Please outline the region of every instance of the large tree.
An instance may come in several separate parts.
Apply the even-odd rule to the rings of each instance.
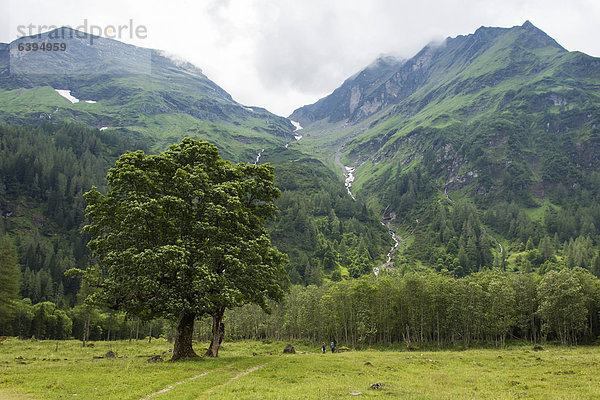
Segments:
[[[177,320],[173,360],[196,356],[192,346],[193,325],[196,318],[207,314],[213,317],[213,339],[208,355],[217,356],[223,330],[222,320],[225,309],[255,302],[267,310],[266,299],[280,300],[287,286],[287,277],[283,267],[286,257],[271,246],[270,237],[262,224],[276,212],[273,201],[280,193],[273,183],[273,168],[269,165],[232,164],[221,159],[215,146],[207,142],[187,138],[158,155],[147,155],[140,151],[127,153],[121,156],[107,175],[109,190],[105,196],[94,187],[85,196],[88,205],[86,211],[91,221],[83,230],[92,236],[88,246],[99,260],[98,266],[87,270],[85,276],[91,285],[102,288],[93,295],[95,300],[143,317],[166,316]]]

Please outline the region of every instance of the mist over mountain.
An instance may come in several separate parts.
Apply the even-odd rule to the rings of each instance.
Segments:
[[[538,61],[533,52],[540,49],[555,49],[557,53],[567,52],[558,43],[528,21],[519,27],[506,28],[481,27],[475,33],[454,38],[448,38],[440,43],[430,43],[409,60],[399,60],[393,57],[381,57],[361,71],[348,79],[330,95],[313,104],[302,107],[294,111],[290,117],[306,126],[315,121],[325,119],[329,122],[346,121],[352,123],[358,122],[388,107],[399,103],[421,90],[432,89],[434,85],[454,80],[466,69],[475,70],[471,63],[487,63],[492,60],[484,59],[484,54],[499,51],[502,44],[498,42],[501,37],[508,41],[503,45],[510,47],[509,53],[503,55],[511,70],[502,69],[494,72],[495,76],[490,75],[492,71],[480,70],[478,74],[480,80],[472,84],[495,84],[494,80],[505,79],[512,74],[528,73],[519,67],[531,68],[525,64]],[[470,86],[469,91],[477,91],[477,86]]]
[[[405,62],[392,56],[382,56],[364,69],[346,80],[343,84],[330,95],[320,100],[314,104],[305,106],[296,110],[290,115],[290,119],[299,121],[303,126],[307,126],[316,121],[325,119],[330,122],[338,122],[344,120],[357,121],[373,113],[374,101],[393,101],[387,97],[397,97],[398,93],[393,94],[388,89],[385,84],[398,70]]]
[[[205,76],[200,69],[189,63],[169,57],[165,52],[142,48],[63,27],[38,35],[23,37],[0,47],[0,100],[5,105],[0,111],[0,121],[11,123],[39,123],[40,119],[81,122],[91,126],[112,128],[138,132],[157,142],[164,143],[172,142],[184,136],[202,137],[219,142],[222,149],[229,147],[246,147],[242,160],[252,160],[255,152],[267,146],[279,146],[292,139],[294,126],[286,119],[275,115],[260,107],[248,107],[234,101],[229,94]],[[79,102],[71,103],[54,90],[68,91]],[[241,150],[229,151],[228,157],[238,159]],[[45,45],[55,45],[56,49],[44,51]]]
[[[600,97],[600,60],[578,52],[569,52],[527,20],[523,25],[510,28],[481,27],[476,32],[426,46],[412,58],[403,62],[379,60],[348,79],[330,95],[313,104],[298,109],[289,117],[302,122],[307,148],[314,142],[314,150],[322,159],[352,168],[355,179],[351,190],[364,199],[392,225],[412,237],[401,257],[405,263],[451,270],[460,264],[462,273],[508,263],[520,269],[526,242],[536,245],[545,238],[553,238],[557,257],[536,260],[533,267],[546,268],[561,262],[563,242],[579,238],[597,246],[600,220],[598,169],[600,165]],[[582,266],[591,262],[596,247],[585,262],[577,262]]]

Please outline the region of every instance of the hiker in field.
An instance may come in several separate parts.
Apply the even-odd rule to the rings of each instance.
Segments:
[[[334,353],[335,351],[335,345],[333,341],[332,341],[330,345],[331,349],[331,352]]]
[[[322,345],[322,353],[325,354],[326,352],[326,346],[324,342]]]

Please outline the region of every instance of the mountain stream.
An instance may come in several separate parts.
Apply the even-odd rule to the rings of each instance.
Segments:
[[[255,165],[257,165],[265,149],[261,149],[260,151],[256,153],[256,158],[254,164]]]

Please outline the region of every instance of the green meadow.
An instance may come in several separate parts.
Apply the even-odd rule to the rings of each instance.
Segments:
[[[372,349],[321,354],[320,349],[304,344],[294,344],[297,354],[283,354],[284,342],[265,343],[253,341],[224,342],[218,359],[201,358],[183,362],[147,362],[150,356],[166,353],[167,360],[171,344],[163,340],[128,342],[95,342],[93,347],[82,348],[79,341],[38,341],[10,339],[0,343],[0,398],[13,400],[28,399],[331,399],[344,398],[460,399],[595,399],[600,398],[600,347],[548,347],[536,352],[529,346],[510,346],[505,349],[477,349],[457,351],[385,351]],[[117,358],[93,358],[105,356],[108,351],[113,351]],[[201,355],[203,343],[198,343],[195,350]],[[379,390],[369,388],[376,383],[384,384]]]

